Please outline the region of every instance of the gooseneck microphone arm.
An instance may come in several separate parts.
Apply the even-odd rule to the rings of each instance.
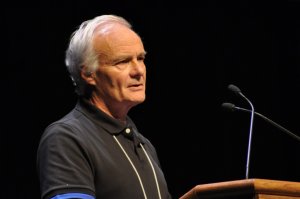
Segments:
[[[231,84],[231,85],[228,86],[228,89],[239,95],[245,99],[249,104],[251,107],[251,113],[250,124],[249,133],[248,146],[247,155],[246,172],[246,179],[250,178],[249,177],[250,158],[251,150],[252,136],[253,128],[254,114],[255,112],[254,107],[251,102],[246,96],[242,94],[241,90],[236,86]]]
[[[274,126],[276,127],[285,133],[297,140],[300,141],[300,137],[293,133],[287,129],[283,127],[277,123],[263,115],[257,112],[255,112],[255,116],[256,115],[260,117],[266,121],[270,123]],[[251,113],[251,111],[247,109],[235,106],[234,104],[230,103],[223,103],[222,106],[223,108],[231,111],[235,111],[236,110]]]

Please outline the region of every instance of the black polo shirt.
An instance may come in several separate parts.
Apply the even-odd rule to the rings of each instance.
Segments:
[[[95,107],[87,101],[80,99],[74,109],[64,117],[48,126],[42,136],[40,142],[37,155],[37,166],[39,175],[41,192],[43,199],[48,199],[58,194],[71,193],[83,193],[92,195],[99,199],[140,199],[144,198],[140,182],[135,171],[121,148],[113,137],[114,134],[131,160],[139,175],[148,199],[154,199],[158,198],[158,193],[153,172],[145,154],[139,144],[142,144],[150,158],[156,173],[162,199],[171,198],[155,149],[148,139],[141,135],[131,119],[127,116],[127,124],[125,125],[117,120],[110,117]]]

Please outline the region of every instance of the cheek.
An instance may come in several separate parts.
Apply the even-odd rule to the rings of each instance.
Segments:
[[[99,72],[97,76],[98,78],[97,85],[100,87],[105,87],[108,89],[116,90],[120,90],[127,87],[128,83],[130,83],[130,76],[129,76],[127,71],[114,71],[110,70],[112,71],[105,71]]]
[[[119,89],[126,88],[127,86],[127,82],[129,82],[129,77],[125,76],[126,75],[119,75],[121,74],[114,76],[115,77],[110,79],[111,83],[111,86],[115,88],[115,89]]]

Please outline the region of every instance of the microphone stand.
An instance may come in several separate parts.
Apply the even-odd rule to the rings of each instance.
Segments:
[[[234,92],[234,93],[239,95],[243,98],[250,104],[251,108],[251,113],[250,126],[249,131],[248,148],[247,155],[246,172],[246,179],[250,178],[249,177],[250,158],[251,148],[252,138],[253,126],[254,116],[255,110],[254,112],[254,107],[251,102],[247,97],[243,95],[240,89],[236,86],[232,84],[231,83],[228,87],[228,89]]]
[[[247,98],[240,92],[239,94],[244,98],[247,100],[251,107],[251,116],[249,132],[248,147],[247,155],[246,172],[246,179],[250,178],[249,177],[250,157],[251,150],[252,136],[253,132],[253,128],[254,112],[255,114],[254,108],[250,100]]]

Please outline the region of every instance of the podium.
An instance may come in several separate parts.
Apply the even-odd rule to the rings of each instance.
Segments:
[[[197,185],[182,196],[178,199],[300,199],[300,182],[282,181],[278,180],[260,179],[246,179],[242,180],[238,180],[221,182],[206,184]]]

